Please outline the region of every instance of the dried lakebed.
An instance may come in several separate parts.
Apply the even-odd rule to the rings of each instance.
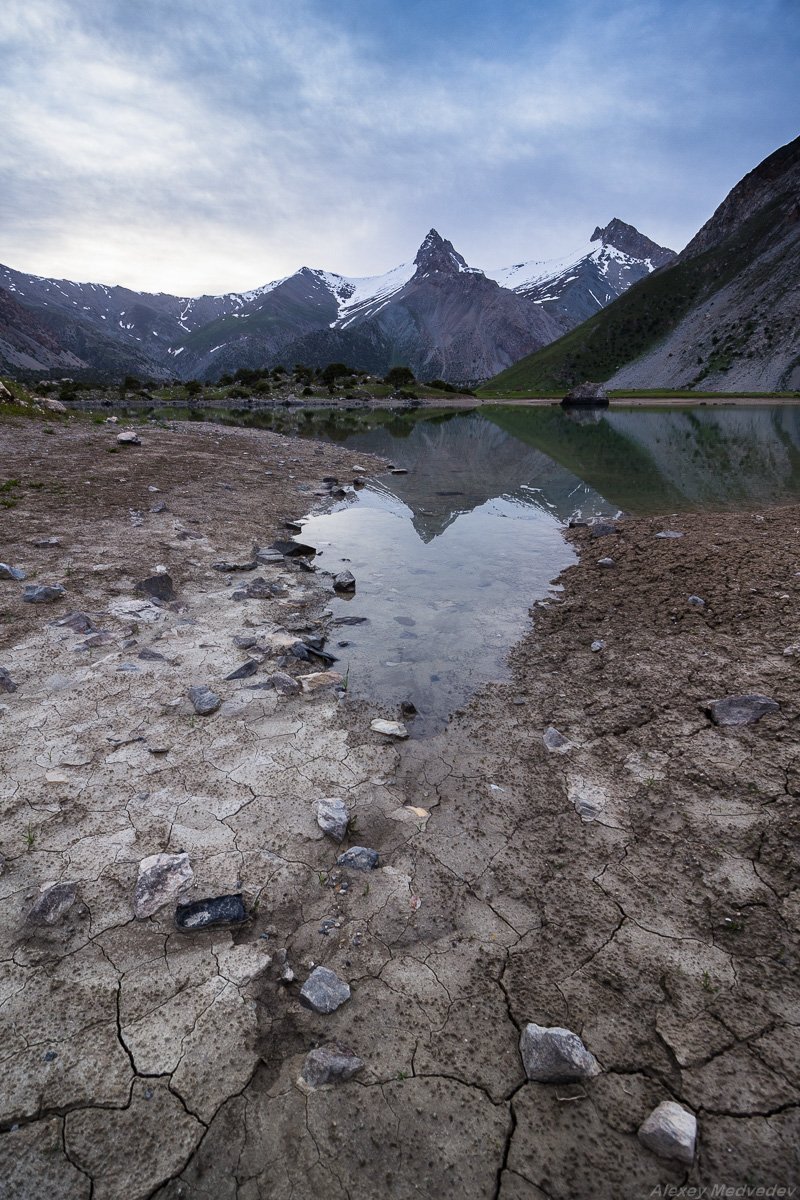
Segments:
[[[3,554],[29,578],[3,581],[2,663],[15,690],[2,695],[2,1124],[0,1174],[11,1197],[419,1197],[634,1197],[685,1185],[791,1186],[798,1174],[797,795],[800,785],[796,730],[798,616],[797,508],[626,522],[602,538],[575,531],[582,562],[565,573],[563,601],[546,606],[512,655],[509,682],[483,689],[441,733],[398,743],[369,730],[381,705],[336,698],[335,686],[294,694],[259,686],[272,675],[319,675],[327,664],[288,659],[287,643],[312,637],[332,599],[331,581],[288,560],[247,572],[221,572],[282,535],[281,521],[307,509],[321,478],[379,466],[345,450],[234,429],[144,430],[141,445],[112,456],[114,433],[65,424],[52,437],[28,422],[0,427],[5,461],[15,462],[17,508],[6,510]],[[594,1068],[560,1083],[525,1078],[553,1054],[528,1027],[561,1028],[582,1039],[557,1051]],[[668,1101],[697,1116],[697,1146],[690,1165],[678,1134],[666,1159],[647,1120]],[[241,896],[248,919],[210,928],[177,928],[175,904]],[[720,726],[709,719],[707,701],[753,690],[778,703],[753,725]],[[170,870],[146,878],[174,898],[149,916],[134,916],[142,862],[168,854]],[[321,831],[319,801],[341,798],[351,822],[341,843]],[[159,605],[135,587],[164,565],[178,598]],[[71,610],[85,612],[109,638],[77,651],[96,634],[53,624]],[[64,585],[65,599],[39,606],[21,600],[29,582]],[[336,860],[357,845],[379,852],[377,868],[354,871]],[[232,599],[255,573],[279,586],[272,598]],[[186,694],[191,686],[210,687],[220,706],[200,716]],[[48,883],[62,884],[40,921],[33,911]],[[565,740],[550,751],[543,738],[552,726]],[[254,674],[226,679],[262,654]]]

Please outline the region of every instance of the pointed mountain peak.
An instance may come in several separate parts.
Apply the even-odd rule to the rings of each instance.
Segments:
[[[440,273],[455,274],[470,270],[465,260],[455,249],[450,241],[443,239],[436,229],[431,229],[421,244],[414,261],[417,271],[417,275],[424,275],[436,272]]]
[[[654,267],[661,266],[675,257],[675,252],[670,249],[659,245],[639,232],[635,227],[615,217],[603,228],[597,227],[591,237],[590,241],[601,241],[603,246],[610,246],[621,252],[641,260],[650,260]]]

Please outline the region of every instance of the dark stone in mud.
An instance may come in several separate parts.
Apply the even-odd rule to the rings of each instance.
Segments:
[[[152,505],[149,510],[151,514],[158,514],[163,513],[167,511],[167,507],[164,501],[159,501]]]
[[[233,639],[234,644],[239,648],[244,649],[248,649],[254,646],[257,641],[257,637],[254,635],[247,634],[245,635],[236,635]]]
[[[263,565],[271,565],[276,566],[283,565],[284,561],[284,557],[282,553],[276,550],[270,549],[262,549],[257,552],[257,560]]]
[[[175,913],[175,923],[178,928],[187,931],[194,931],[220,925],[239,924],[248,918],[241,894],[230,894],[214,898],[208,898],[184,904],[178,904]]]
[[[721,726],[740,726],[755,723],[767,714],[780,711],[779,703],[762,694],[748,694],[746,695],[734,695],[718,700],[709,701],[705,708],[714,723]]]
[[[0,667],[0,692],[11,693],[15,692],[17,689],[17,685],[13,680],[9,672],[6,668]]]
[[[575,406],[608,407],[609,403],[608,394],[603,384],[586,381],[574,388],[564,396],[561,402],[562,407],[566,408]]]
[[[26,602],[31,603],[50,603],[55,602],[63,598],[65,594],[65,589],[60,585],[27,585],[24,590],[22,599]]]
[[[57,536],[52,536],[45,539],[35,540],[32,544],[37,548],[49,548],[57,546],[61,544],[61,538]]]
[[[237,590],[233,594],[233,599],[271,599],[286,595],[287,591],[285,586],[277,582],[269,582],[262,577],[258,577],[247,584],[246,588]]]
[[[301,686],[298,680],[283,672],[275,672],[266,682],[266,686],[271,686],[282,695],[293,695],[298,694],[301,690]]]
[[[405,718],[412,718],[418,714],[418,710],[414,703],[410,701],[402,701],[400,707],[401,715]]]
[[[108,632],[100,629],[75,647],[76,651],[86,650],[95,648],[110,644],[114,641],[113,636]]]
[[[85,633],[94,630],[95,626],[87,614],[80,612],[73,612],[53,623],[57,626],[70,628],[77,633]]]
[[[379,862],[379,853],[373,849],[355,845],[337,857],[337,865],[348,869],[360,871],[367,871],[377,869]]]
[[[259,664],[257,660],[251,659],[247,659],[241,666],[224,678],[227,680],[236,680],[250,677],[257,672]]]
[[[4,563],[0,563],[0,579],[7,580],[21,581],[25,579],[26,575],[25,571],[20,568]]]
[[[73,905],[77,897],[77,883],[62,882],[45,884],[40,888],[38,896],[28,914],[28,919],[35,924],[55,925]]]
[[[149,648],[144,648],[138,652],[138,659],[146,661],[166,661],[165,656]]]
[[[287,558],[304,557],[311,557],[315,556],[317,552],[315,547],[296,541],[277,540],[271,544],[271,548]]]
[[[135,585],[135,590],[156,599],[166,602],[173,601],[176,597],[172,578],[167,572],[161,572],[146,578]]]
[[[221,704],[221,698],[207,686],[195,686],[188,689],[188,696],[195,710],[198,715],[209,715],[217,711]]]
[[[369,618],[362,616],[340,616],[333,619],[331,624],[335,626],[353,626],[368,623]]]
[[[311,661],[311,655],[307,646],[302,641],[294,642],[289,649],[289,653],[294,657],[301,661]]]
[[[597,561],[597,565],[602,568],[613,568],[615,565],[615,560],[610,557],[603,557]]]
[[[229,573],[234,572],[247,572],[255,569],[257,565],[257,560],[253,559],[237,563],[230,562],[226,560],[222,560],[212,563],[212,569],[219,572]]]
[[[354,576],[349,570],[345,570],[334,576],[333,582],[333,586],[336,591],[345,592],[353,592],[356,588],[356,581]]]
[[[400,468],[396,467],[391,469],[391,475],[403,475],[408,474],[408,470],[405,468]]]
[[[304,1062],[301,1074],[304,1081],[312,1087],[316,1087],[344,1082],[350,1079],[364,1068],[365,1063],[348,1048],[334,1044],[326,1047],[320,1047],[309,1052]]]
[[[336,973],[326,967],[317,967],[312,972],[300,990],[300,1000],[303,1005],[319,1013],[330,1014],[350,999],[350,986],[339,978]]]

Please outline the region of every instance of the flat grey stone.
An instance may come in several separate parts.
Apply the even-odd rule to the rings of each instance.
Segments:
[[[326,967],[318,967],[313,970],[300,990],[300,1000],[303,1005],[319,1013],[330,1014],[351,998],[350,986],[338,977],[336,973]]]
[[[602,568],[613,568],[615,565],[615,560],[610,557],[603,557],[597,561],[597,565]]]
[[[316,811],[317,823],[322,831],[337,842],[341,842],[346,835],[349,816],[345,802],[339,798],[323,798],[314,802],[314,807]]]
[[[563,753],[572,748],[572,743],[554,727],[551,726],[546,729],[543,735],[543,742],[546,749],[555,753]]]
[[[55,602],[63,598],[65,594],[65,589],[60,585],[34,585],[32,584],[25,587],[22,598],[24,602],[33,603],[50,603]]]
[[[688,604],[699,609],[705,608],[705,601],[700,596],[692,594],[687,599]]]
[[[198,715],[209,715],[218,710],[222,702],[220,696],[206,686],[195,686],[188,689],[188,696],[195,710]]]
[[[174,900],[192,884],[193,872],[186,852],[176,854],[159,853],[148,857],[140,862],[139,871],[134,893],[133,904],[135,918],[142,919],[150,917],[161,908]]]
[[[135,432],[131,431],[127,431],[120,433],[117,437],[117,442],[122,445],[141,445],[141,440]]]
[[[402,722],[393,721],[377,718],[370,721],[370,729],[383,735],[403,739],[408,737],[408,732],[405,726]]]
[[[222,560],[212,563],[212,569],[217,571],[226,573],[237,572],[247,572],[255,569],[257,565],[257,559],[252,559],[241,562],[231,562],[226,560]]]
[[[15,692],[17,689],[17,685],[12,678],[9,672],[6,668],[0,667],[0,692],[11,693]]]
[[[350,1079],[364,1068],[364,1061],[347,1048],[335,1044],[330,1046],[320,1047],[309,1052],[304,1061],[301,1074],[304,1081],[312,1087],[317,1087],[344,1082]]]
[[[0,579],[9,579],[17,581],[21,581],[25,579],[26,575],[25,571],[20,568],[4,563],[0,562]]]
[[[227,680],[236,680],[250,677],[257,672],[259,664],[258,660],[252,659],[248,659],[240,666],[224,678]]]
[[[713,722],[721,726],[739,726],[755,723],[767,714],[780,711],[780,705],[770,698],[761,694],[732,695],[723,699],[709,701],[706,706]]]
[[[73,905],[77,897],[77,884],[69,882],[44,883],[40,888],[38,896],[28,914],[28,919],[35,924],[55,925],[66,914]]]
[[[86,613],[79,612],[69,613],[66,617],[57,620],[54,624],[59,627],[66,627],[71,629],[77,633],[84,633],[95,629],[93,622]]]
[[[619,531],[615,523],[603,521],[595,521],[590,524],[590,532],[592,537],[601,537],[615,534]]]
[[[683,532],[671,530],[656,532],[655,537],[659,539],[668,540],[681,538],[684,536]]]
[[[527,1079],[542,1082],[567,1083],[590,1078],[600,1073],[600,1068],[595,1058],[586,1048],[578,1035],[561,1027],[543,1027],[530,1022],[523,1031],[520,1041],[520,1049]]]
[[[697,1122],[694,1114],[676,1102],[664,1101],[647,1117],[638,1130],[639,1141],[648,1149],[660,1157],[674,1159],[691,1166],[694,1158],[697,1130]]]
[[[359,846],[353,846],[337,857],[337,865],[351,870],[366,871],[377,869],[379,861],[379,853],[373,849]]]

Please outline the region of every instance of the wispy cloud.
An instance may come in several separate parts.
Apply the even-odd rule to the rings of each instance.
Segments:
[[[630,0],[613,8],[594,0],[569,0],[553,15],[553,5],[477,0],[462,18],[457,5],[375,0],[368,6],[347,0],[334,7],[317,0],[190,0],[82,3],[74,0],[6,0],[0,13],[4,68],[0,82],[0,103],[8,115],[0,136],[0,260],[26,270],[185,292],[252,286],[308,263],[354,273],[379,271],[410,255],[432,223],[478,265],[560,254],[584,241],[594,224],[619,214],[666,243],[683,244],[741,174],[796,131],[797,103],[793,72],[800,22],[790,1]]]

